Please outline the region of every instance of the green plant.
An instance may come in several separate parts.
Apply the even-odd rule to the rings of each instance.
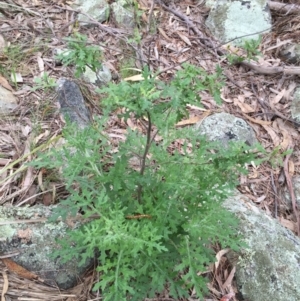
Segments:
[[[6,78],[10,78],[12,83],[17,87],[17,73],[21,73],[23,76],[28,70],[28,66],[26,60],[30,58],[30,56],[44,48],[42,46],[36,45],[29,45],[30,47],[29,49],[27,45],[24,46],[14,45],[8,45],[2,49],[1,53],[3,57],[0,66],[0,71]]]
[[[139,9],[139,6],[137,1],[133,0],[126,0],[122,1],[119,1],[119,4],[122,5],[124,9],[128,10],[128,12],[133,14],[134,26],[132,34],[127,40],[128,45],[129,44],[140,44],[142,37],[140,28],[142,20],[143,11]]]
[[[258,49],[258,48],[260,45],[262,40],[261,36],[257,39],[255,39],[245,40],[243,45],[242,47],[246,52],[247,59],[250,60],[252,59],[256,61],[258,60],[257,57],[257,56],[261,55],[261,53]]]
[[[142,36],[138,27],[135,27],[133,31],[132,37],[128,38],[128,43],[131,44],[140,44],[141,40],[142,40]]]
[[[9,45],[3,49],[3,55],[6,60],[5,65],[1,65],[0,69],[2,74],[6,77],[11,79],[11,80],[15,87],[17,87],[17,74],[19,66],[22,60],[24,60],[24,50],[19,46]]]
[[[24,49],[21,48],[23,47],[16,45],[10,45],[6,47],[5,47],[3,51],[4,56],[8,59],[9,63],[15,66],[17,66],[24,58]]]
[[[227,52],[226,57],[230,65],[236,64],[240,63],[244,61],[244,57],[243,56],[230,53],[228,53]]]
[[[285,156],[286,156],[292,153],[293,152],[289,149],[284,151],[281,150],[280,146],[276,146],[266,157],[266,161],[270,163],[273,169],[274,168],[282,167],[284,163],[284,160]]]
[[[130,50],[127,44],[124,45],[121,40],[120,42],[119,47],[122,49],[123,55],[122,59],[119,61],[119,65],[120,75],[122,79],[135,75],[140,74],[141,72],[139,68],[138,70],[135,66],[135,62],[134,53],[131,48]]]
[[[61,61],[65,65],[75,65],[75,76],[78,77],[84,73],[88,66],[92,71],[97,72],[101,66],[101,52],[98,46],[88,45],[87,41],[87,37],[78,33],[75,33],[74,36],[66,38],[67,44],[68,49],[61,53],[56,56],[57,59]]]
[[[244,40],[242,45],[240,47],[246,51],[246,57],[233,53],[228,53],[226,56],[230,64],[235,64],[243,62],[245,60],[249,60],[247,61],[253,60],[257,61],[259,59],[256,57],[261,55],[261,53],[258,49],[259,45],[260,46],[262,38],[261,39],[261,36],[257,39]]]
[[[34,79],[35,84],[32,88],[33,91],[35,91],[39,89],[46,90],[51,90],[55,88],[57,86],[56,81],[54,78],[49,77],[49,74],[46,72],[44,72],[42,76],[43,77],[38,77]]]
[[[235,187],[239,173],[244,171],[245,162],[255,161],[257,155],[244,144],[233,144],[225,149],[217,143],[209,142],[198,136],[193,129],[176,129],[174,125],[187,113],[186,104],[200,104],[199,91],[208,90],[214,94],[216,101],[220,100],[218,86],[222,79],[219,69],[216,75],[209,75],[203,70],[190,65],[185,65],[183,70],[179,71],[169,84],[164,84],[151,75],[147,68],[143,72],[144,81],[132,84],[123,81],[117,85],[111,84],[100,91],[105,97],[101,101],[103,109],[103,117],[96,121],[94,125],[81,131],[74,131],[74,126],[66,127],[64,135],[68,143],[62,148],[43,155],[35,162],[35,166],[57,168],[63,166],[62,175],[70,194],[69,198],[61,202],[59,210],[53,218],[75,214],[80,210],[86,218],[97,216],[99,217],[68,233],[68,237],[61,241],[62,248],[54,254],[66,261],[75,257],[82,263],[88,258],[98,254],[100,279],[93,289],[101,289],[104,301],[141,300],[146,297],[152,298],[167,286],[172,297],[177,298],[188,296],[190,288],[194,288],[200,299],[206,291],[206,280],[197,273],[206,270],[209,263],[215,260],[211,246],[217,242],[223,247],[229,246],[236,250],[241,244],[237,235],[237,221],[232,214],[222,208],[222,201],[230,195],[230,191]],[[118,152],[114,152],[108,137],[103,134],[107,116],[119,107],[125,108],[122,116],[125,120],[134,114],[142,125],[145,134],[128,129],[126,140],[119,145]],[[154,141],[158,133],[163,139],[159,144]],[[181,143],[181,147],[177,149],[171,146],[176,141]],[[132,159],[139,161],[139,167],[131,165]],[[211,82],[215,79],[215,87]],[[55,156],[56,160],[51,160]]]

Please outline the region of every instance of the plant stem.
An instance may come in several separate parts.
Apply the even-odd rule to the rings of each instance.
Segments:
[[[152,140],[151,139],[151,135],[152,125],[151,116],[148,110],[147,113],[148,122],[147,131],[147,140],[141,164],[140,175],[143,176],[144,174],[145,169],[146,165],[146,158],[150,148]],[[142,191],[142,185],[140,184],[138,184],[137,193],[137,198],[139,203],[141,203]]]

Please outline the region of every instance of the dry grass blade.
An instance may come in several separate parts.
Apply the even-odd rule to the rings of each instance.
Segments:
[[[5,271],[4,265],[0,261],[0,267],[3,271],[2,273],[3,277],[0,278],[0,291],[2,292],[2,296],[6,295],[8,299],[13,301],[22,300],[28,300],[51,301],[84,301],[88,299],[87,295],[88,295],[87,291],[90,287],[92,282],[92,276],[86,277],[85,281],[72,289],[66,291],[62,291],[55,287],[50,287],[46,285],[35,280],[25,279]],[[4,298],[3,301],[7,301]]]
[[[26,159],[30,156],[38,152],[46,149],[61,138],[61,136],[57,136],[52,139],[51,139],[44,144],[41,145],[37,147],[33,150],[28,153],[27,153],[18,159],[14,161],[2,169],[0,171],[0,175],[10,169],[13,169],[14,166],[20,163]],[[25,165],[23,165],[3,180],[0,183],[0,185],[4,184],[5,182],[17,174],[23,171],[27,168]]]
[[[7,275],[5,271],[2,271],[3,281],[3,286],[1,296],[1,301],[5,301],[5,294],[6,294],[8,290],[8,286],[9,284]]]

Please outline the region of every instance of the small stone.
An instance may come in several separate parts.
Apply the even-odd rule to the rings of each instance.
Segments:
[[[91,117],[90,113],[85,104],[83,96],[78,85],[74,82],[64,78],[60,78],[57,83],[57,96],[61,111],[64,119],[69,119],[70,122],[75,124],[81,129],[85,127],[90,123]]]
[[[294,93],[293,98],[291,105],[291,112],[292,118],[299,122],[300,120],[300,87],[297,87]]]
[[[91,83],[96,85],[99,87],[103,85],[107,85],[112,79],[112,75],[109,69],[103,63],[99,71],[95,72],[88,67],[86,67],[86,70],[83,75],[84,79],[85,79]]]
[[[78,17],[78,21],[82,22],[84,26],[85,25],[90,26],[89,21],[93,21],[87,16],[88,15],[92,17],[94,19],[99,22],[105,22],[109,17],[110,9],[109,5],[106,0],[76,0],[72,6],[73,8],[81,11],[86,14],[86,15],[82,14],[79,13]]]
[[[254,131],[244,120],[227,113],[223,112],[221,113],[217,113],[207,117],[205,120],[196,124],[196,130],[202,135],[206,136],[208,140],[213,141],[219,141],[226,147],[229,141],[239,141],[244,142],[249,145],[254,145],[257,141]]]
[[[0,86],[0,113],[9,113],[17,107],[17,102],[12,92]]]
[[[299,64],[300,62],[300,44],[293,44],[295,43],[286,45],[280,50],[279,55],[282,60],[287,63],[294,64]]]
[[[127,6],[125,9],[125,7],[127,4],[126,0],[120,0],[120,1],[112,3],[111,6],[111,8],[113,12],[113,16],[115,21],[118,26],[127,28],[131,29],[134,28],[135,24],[134,15],[133,11],[128,9]]]

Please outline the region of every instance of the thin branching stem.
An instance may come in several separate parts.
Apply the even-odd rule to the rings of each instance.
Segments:
[[[146,163],[146,158],[150,148],[152,142],[151,135],[152,125],[151,116],[148,110],[147,113],[148,124],[147,129],[147,140],[143,156],[141,162],[141,164],[140,175],[143,176],[145,171]],[[142,185],[140,184],[138,184],[137,195],[138,202],[141,203],[142,193]]]

